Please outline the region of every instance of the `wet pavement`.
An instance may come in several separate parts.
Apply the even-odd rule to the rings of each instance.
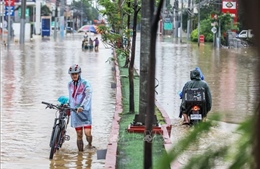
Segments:
[[[1,95],[1,163],[3,169],[16,168],[89,168],[98,169],[104,167],[104,160],[97,160],[96,149],[78,153],[76,145],[76,135],[74,129],[68,126],[68,134],[72,137],[70,141],[64,143],[63,148],[55,155],[53,161],[49,160],[49,142],[55,111],[51,110],[46,110],[41,101],[56,103],[57,98],[62,95],[67,95],[67,84],[70,78],[66,71],[72,63],[79,63],[82,68],[82,76],[91,82],[93,89],[93,142],[97,149],[105,149],[107,145],[114,111],[115,95],[115,90],[110,88],[113,80],[112,64],[106,62],[111,56],[112,49],[106,49],[101,42],[99,52],[81,51],[81,36],[68,35],[64,41],[42,40],[38,37],[32,42],[27,42],[24,48],[20,48],[19,44],[11,44],[11,51],[1,48],[1,82],[2,86]],[[212,50],[211,45],[205,45],[198,48],[196,44],[178,43],[170,37],[163,38],[159,37],[157,45],[157,62],[156,77],[159,82],[156,98],[168,114],[173,123],[172,142],[175,143],[188,132],[188,128],[180,125],[181,119],[178,118],[180,101],[178,93],[189,78],[189,71],[199,65],[211,89],[213,104],[211,113],[223,114],[222,123],[201,141],[205,143],[209,141],[214,145],[220,145],[219,140],[229,136],[240,122],[253,114],[256,92],[255,87],[260,81],[256,78],[254,70],[258,59],[256,54],[250,49],[230,50],[226,49]],[[140,34],[138,34],[135,66],[139,69],[140,39]],[[180,163],[185,163],[188,154],[184,154],[180,159]],[[193,150],[194,154],[201,152]]]
[[[82,77],[90,81],[93,89],[92,113],[93,119],[93,144],[98,149],[106,149],[111,126],[111,122],[114,112],[115,94],[115,90],[111,88],[111,84],[114,80],[112,68],[112,64],[106,62],[111,56],[111,49],[107,49],[101,44],[98,52],[81,50],[81,36],[67,36],[64,41],[43,40],[39,37],[35,38],[35,42],[27,42],[22,50],[18,44],[11,44],[11,50],[1,49],[1,82],[2,86],[1,95],[1,168],[5,169],[18,168],[44,168],[62,169],[69,168],[93,168],[98,169],[104,167],[105,160],[97,160],[96,149],[86,151],[83,153],[78,153],[76,142],[76,132],[68,125],[68,130],[71,140],[66,142],[60,150],[54,157],[52,161],[48,160],[50,150],[49,146],[49,142],[56,111],[47,109],[40,101],[44,101],[56,104],[59,96],[68,95],[67,84],[70,80],[68,73],[68,67],[75,63],[79,63],[82,68]]]

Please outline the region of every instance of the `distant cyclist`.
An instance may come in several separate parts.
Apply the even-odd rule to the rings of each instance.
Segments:
[[[91,148],[92,146],[92,137],[91,130],[92,120],[91,111],[92,93],[92,89],[90,84],[88,81],[81,78],[81,69],[79,65],[75,64],[70,67],[69,68],[68,72],[71,76],[72,82],[71,80],[68,84],[69,98],[69,104],[71,108],[77,108],[77,112],[72,111],[71,114],[71,126],[76,129],[77,137],[77,143],[78,149],[79,151],[83,151],[84,144],[83,141],[83,129],[86,136],[86,139],[88,143],[88,147]]]

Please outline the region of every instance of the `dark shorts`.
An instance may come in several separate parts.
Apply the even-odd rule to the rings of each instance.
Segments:
[[[91,129],[91,125],[87,125],[89,126],[80,127],[76,127],[75,130],[78,131],[84,129],[82,128],[87,129]]]

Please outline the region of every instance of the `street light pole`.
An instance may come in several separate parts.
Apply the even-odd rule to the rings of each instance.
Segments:
[[[183,0],[181,0],[181,4],[182,2],[181,7],[181,19],[180,23],[181,21],[180,26],[180,41],[182,44],[182,35],[183,23],[182,25],[183,19]]]
[[[175,8],[175,34],[174,34],[176,39],[177,37],[178,39],[178,0],[175,0],[174,4]]]
[[[55,16],[54,29],[54,40],[56,40],[57,36],[57,12],[58,14],[57,8],[58,4],[58,0],[56,0],[55,11]]]
[[[12,6],[10,6],[11,2],[10,0],[8,2],[8,13],[7,11],[8,17],[8,31],[7,44],[7,48],[11,47],[10,46],[10,37],[11,33],[10,35],[11,31],[11,22],[10,24],[11,20],[10,22],[11,18],[10,20],[11,15],[10,17],[11,11],[10,7]]]
[[[59,19],[60,23],[60,36],[62,40],[64,37],[64,12],[65,4],[64,0],[61,0],[60,15],[60,21]]]
[[[198,7],[198,46],[200,46],[200,0],[199,0]]]
[[[4,41],[4,22],[5,8],[5,4],[4,0],[3,0],[0,2],[1,4],[1,10],[0,8],[1,12],[0,12],[2,17],[1,18],[1,19],[2,23],[1,21],[2,27],[2,41]]]
[[[190,30],[191,26],[190,25],[191,21],[190,17],[191,18],[190,14],[191,15],[189,12],[188,16],[187,27],[187,40],[190,40]],[[190,6],[191,0],[188,0],[188,10],[190,10]]]
[[[21,8],[21,18],[20,33],[20,44],[24,44],[25,38],[25,23],[26,15],[25,17],[26,9],[26,0],[22,0],[21,3],[22,1]]]
[[[83,19],[82,21],[83,17],[82,18],[83,11],[82,4],[82,0],[81,1],[81,14],[80,27],[84,26],[83,25]]]

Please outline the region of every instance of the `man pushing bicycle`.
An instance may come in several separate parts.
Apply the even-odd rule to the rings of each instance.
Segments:
[[[92,139],[91,130],[92,120],[91,111],[92,93],[92,89],[90,84],[88,81],[81,78],[81,69],[79,65],[75,64],[69,68],[68,73],[70,74],[72,81],[68,82],[69,100],[69,104],[70,108],[74,108],[78,110],[76,111],[71,111],[71,126],[76,129],[77,137],[77,146],[79,151],[83,151],[84,144],[83,141],[83,129],[86,136],[86,139],[88,143],[88,148],[92,148]]]

